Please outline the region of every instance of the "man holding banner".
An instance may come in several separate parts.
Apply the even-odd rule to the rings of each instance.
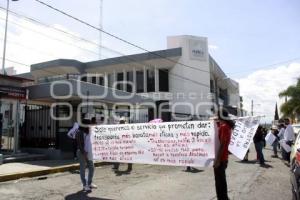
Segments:
[[[215,185],[216,189],[217,197],[218,200],[228,200],[228,193],[227,188],[226,173],[225,171],[227,167],[228,163],[228,157],[229,153],[228,148],[230,141],[231,137],[231,133],[234,126],[234,122],[227,119],[229,118],[228,114],[229,113],[222,109],[222,113],[219,113],[219,117],[220,123],[218,131],[218,135],[220,143],[220,146],[215,159],[214,165]]]

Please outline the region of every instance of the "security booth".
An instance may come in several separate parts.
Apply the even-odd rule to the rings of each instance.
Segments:
[[[24,108],[26,103],[27,96],[27,90],[24,88],[33,81],[28,79],[10,76],[4,75],[0,75],[0,142],[1,140],[0,149],[0,154],[15,154],[19,152],[19,130],[24,122],[24,118],[25,112]]]

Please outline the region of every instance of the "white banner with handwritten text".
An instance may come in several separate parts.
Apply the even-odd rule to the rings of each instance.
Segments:
[[[240,118],[236,120],[235,127],[233,131],[232,130],[231,140],[229,146],[229,151],[238,158],[242,160],[245,156],[253,140],[253,138],[259,125],[260,119],[262,117],[248,117],[246,118]]]
[[[215,126],[213,121],[186,121],[184,122],[148,123],[134,124],[107,125],[91,126],[93,154],[94,160],[98,160],[111,162],[134,163],[180,166],[197,166],[199,167],[212,166],[215,155]]]

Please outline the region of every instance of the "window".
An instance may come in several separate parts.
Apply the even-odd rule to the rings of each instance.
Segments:
[[[133,92],[133,87],[132,89],[133,81],[133,72],[131,71],[132,72],[127,72],[127,78],[126,91],[129,92]]]
[[[113,87],[114,77],[113,75],[115,74],[108,74],[107,77],[108,87]]]
[[[159,72],[159,91],[164,92],[169,92],[169,71],[166,69],[160,69]]]
[[[144,72],[142,71],[137,71],[136,74],[136,87],[137,93],[143,93],[144,91]]]
[[[215,91],[214,86],[214,81],[212,80],[210,80],[210,92],[213,93],[214,93],[214,89]]]
[[[120,90],[124,90],[124,86],[123,82],[124,80],[124,76],[123,72],[119,72],[121,73],[117,73],[117,83],[118,81],[117,85],[117,89]]]
[[[153,70],[147,70],[147,92],[154,92],[155,90],[155,71]]]
[[[95,84],[96,84],[96,77],[94,75],[92,78],[92,83]]]
[[[87,76],[86,75],[82,75],[81,80],[81,81],[86,82],[87,82]]]
[[[100,76],[99,78],[98,76],[98,80],[99,82],[98,81],[99,85],[105,86],[104,85],[104,77]]]

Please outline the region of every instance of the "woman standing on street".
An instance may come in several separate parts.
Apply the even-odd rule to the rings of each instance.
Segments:
[[[265,164],[264,156],[263,154],[264,140],[263,129],[261,125],[259,125],[257,130],[253,139],[255,146],[256,151],[257,153],[257,157],[259,161],[261,166],[264,166]]]

